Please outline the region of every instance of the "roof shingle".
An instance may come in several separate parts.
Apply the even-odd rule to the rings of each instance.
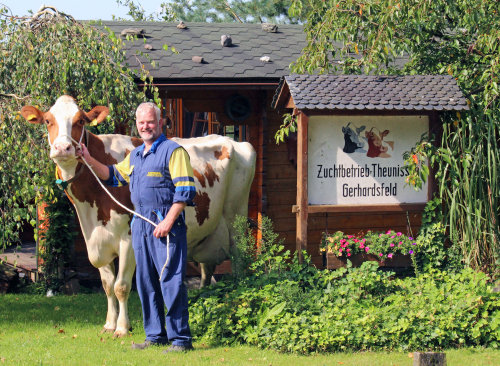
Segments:
[[[283,77],[278,87],[272,105],[276,109],[282,89],[287,86],[296,107],[303,110],[372,110],[441,111],[457,111],[469,109],[467,102],[453,77],[448,75],[416,75],[394,76],[354,75],[328,75],[291,75]]]

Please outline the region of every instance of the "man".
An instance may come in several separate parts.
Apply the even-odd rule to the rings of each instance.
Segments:
[[[163,345],[170,342],[171,346],[165,352],[187,351],[193,349],[188,321],[188,306],[187,289],[183,282],[185,274],[187,250],[186,229],[183,211],[186,205],[191,205],[196,192],[194,183],[193,172],[187,152],[178,144],[166,138],[162,132],[163,121],[160,116],[160,110],[155,104],[150,102],[139,105],[136,111],[136,123],[138,131],[144,143],[135,149],[121,162],[115,165],[107,166],[92,158],[84,145],[80,153],[94,170],[97,175],[109,185],[118,186],[129,184],[132,202],[136,212],[159,224],[156,228],[145,220],[135,217],[131,221],[132,242],[137,265],[136,272],[136,283],[142,305],[144,326],[146,337],[145,343],[131,345],[135,349],[144,349],[153,345]],[[169,256],[167,265],[167,242],[169,242]],[[164,303],[167,308],[166,318],[164,311]]]

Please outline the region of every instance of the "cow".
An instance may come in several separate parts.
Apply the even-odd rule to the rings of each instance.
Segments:
[[[88,168],[78,160],[75,154],[78,148],[76,141],[81,141],[85,143],[91,155],[103,163],[110,165],[119,162],[131,151],[143,143],[140,139],[123,135],[96,135],[87,131],[84,126],[88,123],[102,123],[110,113],[106,106],[97,106],[88,112],[82,111],[72,97],[65,95],[58,98],[56,102],[46,113],[33,106],[26,106],[21,109],[21,115],[30,123],[45,124],[48,130],[48,139],[50,147],[50,157],[56,164],[56,172],[59,178],[68,183],[65,191],[75,208],[86,244],[90,263],[98,269],[108,301],[108,307],[104,331],[113,332],[115,337],[126,336],[130,328],[127,306],[135,265],[135,260],[131,242],[130,213],[118,205],[106,194]],[[232,243],[232,225],[235,215],[247,215],[249,193],[255,170],[256,152],[248,142],[236,142],[224,136],[210,135],[205,137],[189,139],[173,138],[189,152],[194,174],[197,194],[194,200],[195,206],[186,208],[188,259],[200,263],[202,286],[210,283],[215,266],[228,257]],[[132,209],[129,187],[108,187],[109,192],[121,203]],[[118,271],[115,275],[114,260],[119,257]]]
[[[363,153],[367,151],[363,149],[365,142],[360,140],[360,133],[365,129],[364,125],[358,128],[357,127],[355,132],[350,126],[351,122],[350,122],[344,127],[343,125],[342,130],[344,135],[344,139],[345,143],[344,145],[343,152],[348,153],[358,152]]]
[[[379,135],[373,132],[374,126],[370,130],[365,132],[365,136],[367,139],[369,148],[368,149],[367,156],[373,158],[377,157],[384,158],[389,158],[392,156],[387,153],[388,149],[388,146],[383,145],[384,142],[388,144],[394,150],[394,141],[386,141],[388,142],[383,141],[384,137],[388,135],[390,131],[389,130],[385,130],[382,132],[379,131]]]

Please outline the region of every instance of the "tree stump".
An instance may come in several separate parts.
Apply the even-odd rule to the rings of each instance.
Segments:
[[[413,352],[413,366],[446,366],[446,357],[445,353],[429,352]]]

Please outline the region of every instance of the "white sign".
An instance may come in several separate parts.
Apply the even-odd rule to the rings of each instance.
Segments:
[[[310,116],[309,121],[308,140],[308,197],[310,205],[347,205],[418,203],[427,202],[427,184],[424,184],[421,190],[417,191],[405,182],[409,172],[404,168],[403,153],[410,150],[429,129],[428,116]]]

